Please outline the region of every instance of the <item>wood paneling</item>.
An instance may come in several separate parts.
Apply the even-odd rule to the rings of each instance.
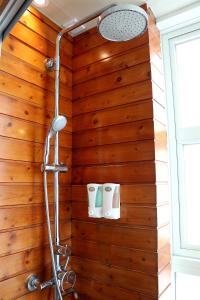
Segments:
[[[77,286],[82,300],[110,300],[115,298],[119,300],[131,299],[136,300],[142,299],[157,300],[169,284],[169,255],[168,206],[169,198],[167,182],[168,180],[166,134],[162,66],[162,61],[159,44],[159,38],[150,11],[149,14],[149,27],[146,33],[137,39],[124,43],[114,43],[105,41],[94,28],[74,39],[73,78],[73,146],[72,169],[72,232],[73,266],[78,274],[78,281]],[[100,183],[111,182],[121,183],[121,216],[120,220],[92,219],[88,218],[86,184],[92,182]]]
[[[77,287],[81,300],[148,300],[169,299],[168,287],[170,286],[168,204],[169,200],[167,170],[166,126],[162,60],[160,48],[159,35],[152,15],[149,10],[149,26],[147,32],[134,40],[123,43],[108,42],[99,35],[96,29],[92,29],[73,39],[69,37],[64,38],[61,49],[61,62],[60,111],[68,117],[68,125],[60,135],[60,159],[70,167],[69,173],[60,175],[61,227],[61,241],[71,243],[71,225],[72,227],[72,247],[73,255],[72,264],[78,275]],[[42,177],[40,170],[43,156],[44,139],[54,111],[54,72],[47,73],[44,64],[44,58],[54,56],[56,36],[60,28],[30,6],[4,42],[0,66],[0,155],[0,237],[1,241],[0,254],[0,300],[19,299],[23,300],[52,299],[51,290],[32,294],[27,293],[24,283],[28,275],[36,273],[48,279],[50,275],[48,243],[44,211]],[[103,219],[89,219],[87,215],[87,201],[86,184],[90,182],[119,182],[121,186],[121,218],[115,221]],[[53,193],[52,176],[49,176],[49,198],[51,205],[51,217],[53,214]],[[70,186],[72,177],[72,196]]]
[[[25,183],[5,183],[1,183],[0,188],[0,206],[26,205],[27,204],[43,204],[44,199],[43,198],[43,184],[39,184]],[[65,183],[64,184],[60,184],[60,201],[69,201],[71,198],[71,190],[70,186],[66,186]],[[49,183],[48,187],[49,197],[49,202],[52,203],[53,201],[53,185]]]
[[[92,64],[86,68],[83,68],[73,74],[73,83],[76,84],[108,74],[125,68],[129,68],[135,65],[145,62],[149,60],[149,54],[148,49],[145,44],[144,46],[138,47],[134,51],[124,52],[121,56],[117,56],[110,60],[110,58],[106,59],[105,59],[101,62],[99,62]]]
[[[140,292],[122,288],[118,286],[113,286],[109,284],[103,283],[99,281],[95,281],[95,280],[82,277],[79,275],[77,283],[77,288],[81,291],[80,295],[82,300],[113,300],[113,298],[117,300],[122,300],[120,299],[127,300],[155,300],[158,298],[154,297],[148,296],[142,294]]]
[[[156,182],[164,181],[168,182],[168,173],[169,175],[167,164],[168,157],[167,152],[166,117],[164,95],[164,86],[162,60],[160,45],[160,36],[156,24],[154,17],[150,9],[148,10],[149,16],[149,37],[151,69],[153,100],[154,121],[155,143],[156,172]],[[170,267],[170,254],[169,245],[170,241],[169,236],[169,214],[168,205],[164,205],[164,211],[159,209],[157,210],[157,214],[158,224],[160,221],[158,220],[165,220],[166,225],[158,230],[158,268],[159,272],[158,281],[158,289],[159,299],[163,299],[162,295],[163,293],[167,296],[163,297],[167,300],[171,300],[171,296],[167,291],[170,287],[171,280]],[[167,185],[165,185],[165,191],[162,192],[164,197],[169,197],[169,193],[167,191]],[[165,166],[163,170],[163,164],[161,165],[159,161],[165,161]],[[157,193],[162,193],[159,189]]]
[[[82,99],[78,100],[76,100],[76,105],[74,105],[73,110],[73,115],[81,114],[89,112],[101,110],[107,108],[131,103],[144,100],[149,98],[152,89],[150,81],[146,81],[134,84],[133,84],[119,88],[116,89],[111,91],[107,91],[102,93],[86,97]]]
[[[147,61],[147,63],[142,63],[130,68],[120,70],[120,71],[105,75],[105,76],[100,77],[75,85],[73,89],[73,98],[76,99],[81,99],[81,98],[97,94],[108,90],[113,89],[131,84],[131,83],[135,83],[148,80],[150,79],[150,65]]]
[[[134,122],[123,123],[118,125],[112,126],[111,125],[104,127],[77,132],[73,132],[73,148],[82,148],[92,146],[120,143],[141,140],[152,139],[154,135],[153,124],[152,120],[150,118],[149,120],[145,120]],[[107,122],[109,122],[109,118],[108,120]]]
[[[125,123],[142,120],[148,119],[152,119],[152,108],[150,99],[145,101],[127,105],[121,107],[117,107],[107,110],[102,110],[94,113],[82,114],[73,118],[73,128],[74,132],[82,131],[83,130],[96,128],[108,126],[118,124]],[[81,128],[80,126],[81,123]]]
[[[47,300],[53,299],[52,289],[32,294],[27,291],[25,283],[28,276],[34,273],[47,279],[51,278],[50,254],[48,244],[48,240],[44,202],[43,183],[43,177],[41,171],[43,156],[45,136],[54,114],[54,72],[47,73],[44,64],[44,59],[55,54],[55,39],[59,28],[33,8],[29,8],[18,22],[4,42],[0,59],[0,176],[0,300],[22,299]],[[61,51],[62,63],[61,69],[60,112],[68,117],[68,125],[60,136],[60,159],[71,168],[72,162],[71,148],[72,144],[72,124],[71,120],[72,112],[72,39],[64,38]],[[71,243],[71,237],[71,170],[67,173],[60,175],[60,202],[61,239],[62,243]],[[48,186],[49,192],[50,210],[53,231],[54,229],[53,218],[54,214],[53,193],[53,181],[52,174],[48,176],[49,182]]]
[[[123,245],[123,247],[138,249],[145,250],[151,250],[156,251],[157,247],[157,234],[156,229],[139,227],[134,227],[120,226],[116,224],[108,224],[104,223],[104,219],[101,224],[101,222],[89,222],[73,220],[72,226],[73,238],[74,238],[73,242],[75,245],[75,239],[81,239],[94,241],[99,242],[97,241],[102,241],[106,244],[111,245],[119,245],[117,246]],[[160,232],[161,237],[160,240],[160,245],[165,241],[164,237],[166,237],[165,233]]]
[[[88,274],[89,279],[93,279],[99,281],[103,283],[108,283],[108,279],[111,286],[116,286],[127,289],[135,291],[135,290],[145,292],[151,296],[156,296],[157,292],[157,277],[153,275],[149,275],[145,273],[133,271],[131,270],[112,267],[112,268],[95,261],[94,261],[81,258],[74,261],[74,269],[78,274],[83,272]]]

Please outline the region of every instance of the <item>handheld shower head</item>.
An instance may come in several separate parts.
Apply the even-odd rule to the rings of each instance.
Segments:
[[[55,117],[52,122],[51,127],[49,131],[49,135],[48,133],[49,137],[50,137],[54,136],[57,132],[61,130],[66,126],[67,122],[67,118],[65,116],[61,115],[60,115],[56,117]]]
[[[117,5],[107,9],[99,16],[97,26],[100,33],[105,39],[118,42],[121,41],[127,41],[136,37],[142,34],[147,28],[148,21],[148,17],[145,11],[141,7],[131,4],[123,4],[121,5]]]
[[[62,115],[59,115],[53,119],[52,123],[47,136],[46,137],[45,145],[44,158],[44,165],[47,164],[48,164],[49,157],[50,141],[50,140],[54,135],[65,127],[67,123],[67,119],[66,117]]]

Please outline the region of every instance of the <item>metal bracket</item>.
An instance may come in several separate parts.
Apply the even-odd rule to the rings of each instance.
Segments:
[[[71,248],[67,245],[65,246],[61,245],[58,245],[54,246],[54,248],[55,254],[63,256],[71,256]]]
[[[40,290],[40,291],[53,286],[54,285],[54,281],[53,279],[46,281],[42,283],[40,281],[38,276],[34,275],[30,275],[27,279],[27,289],[31,292],[35,291]]]
[[[44,62],[46,69],[46,70],[50,71],[54,71],[55,69],[56,64],[56,60],[53,58],[46,58]]]
[[[27,289],[31,292],[38,290],[40,284],[39,277],[35,275],[30,275],[27,279]]]

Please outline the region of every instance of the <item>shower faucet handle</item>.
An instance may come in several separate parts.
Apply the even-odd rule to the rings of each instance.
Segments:
[[[71,255],[71,247],[67,245],[63,246],[64,245],[55,245],[54,249],[55,253],[55,254],[60,255],[66,257],[72,256]]]

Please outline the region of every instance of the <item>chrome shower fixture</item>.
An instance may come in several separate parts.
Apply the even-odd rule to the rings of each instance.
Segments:
[[[54,135],[65,127],[67,123],[67,119],[66,117],[62,115],[58,115],[58,116],[54,118],[52,122],[51,127],[48,134],[50,136],[48,137],[53,137]]]
[[[55,71],[55,115],[50,128],[46,137],[45,144],[43,164],[41,169],[44,177],[44,196],[48,231],[49,245],[51,256],[53,276],[51,280],[41,283],[37,276],[33,275],[28,278],[27,287],[29,291],[40,290],[53,286],[54,288],[54,300],[62,300],[65,295],[72,294],[75,299],[78,299],[78,295],[74,288],[76,280],[76,275],[74,271],[68,268],[69,259],[71,255],[71,253],[68,246],[64,246],[60,244],[59,213],[59,176],[60,172],[67,172],[68,170],[67,166],[59,162],[59,131],[63,129],[67,124],[67,120],[65,116],[59,114],[60,76],[60,49],[62,37],[67,33],[72,31],[98,17],[98,21],[97,26],[100,34],[108,40],[117,42],[122,41],[127,41],[140,35],[147,29],[148,19],[146,12],[141,8],[132,4],[122,4],[124,5],[111,4],[79,21],[76,23],[61,30],[58,35],[56,41],[56,51],[55,58],[48,58],[44,61],[47,70],[51,71]],[[49,208],[47,174],[52,171],[54,178],[54,224],[55,228],[54,233],[54,237],[52,237]],[[53,164],[49,164],[50,141],[52,137],[54,140],[54,157]],[[66,256],[66,262],[62,266],[60,262],[60,256],[64,255]]]
[[[50,139],[54,136],[61,130],[65,127],[67,123],[67,119],[66,117],[62,115],[59,115],[53,119],[51,126],[49,130],[45,141],[44,158],[44,162],[41,169],[42,169],[43,172],[47,166],[49,158],[50,144]],[[50,168],[49,171],[52,171],[52,168]]]
[[[105,11],[99,16],[97,24],[98,29],[100,33],[105,39],[118,42],[123,41],[127,41],[132,39],[140,35],[147,29],[148,19],[147,13],[141,8],[135,5],[131,4],[123,4],[121,5],[117,5],[110,8]]]

